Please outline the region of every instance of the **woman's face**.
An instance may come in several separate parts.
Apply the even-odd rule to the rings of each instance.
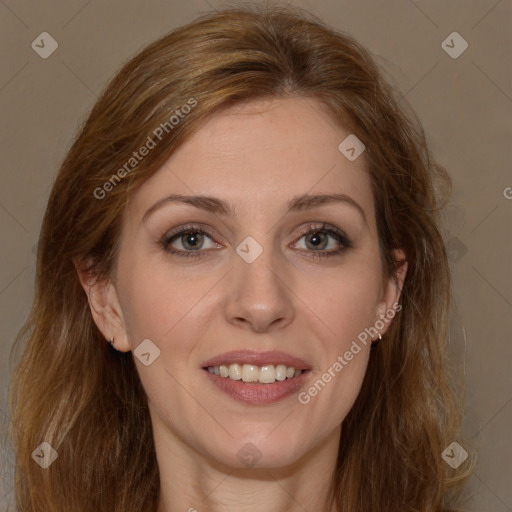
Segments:
[[[109,301],[120,318],[108,328],[119,350],[134,350],[134,358],[148,398],[156,438],[174,454],[176,445],[231,467],[251,466],[276,467],[290,465],[331,439],[337,442],[341,424],[356,399],[364,377],[374,330],[368,332],[399,297],[394,281],[383,278],[370,180],[365,167],[364,154],[352,161],[351,146],[342,153],[338,147],[350,134],[334,124],[317,101],[307,99],[257,100],[215,115],[170,158],[165,165],[138,191],[125,211],[118,262]],[[171,196],[183,196],[191,199],[172,201]],[[295,378],[291,367],[304,372]],[[175,234],[184,227],[189,234]]]

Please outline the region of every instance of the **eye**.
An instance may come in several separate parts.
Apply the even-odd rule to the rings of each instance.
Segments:
[[[166,252],[179,257],[198,257],[203,256],[205,251],[211,249],[222,247],[215,242],[209,233],[197,225],[187,225],[165,235],[160,242],[161,245]],[[310,224],[302,232],[299,239],[294,245],[298,245],[301,239],[305,239],[305,248],[300,250],[314,257],[328,257],[338,255],[353,245],[344,232],[333,226],[327,224],[319,225]],[[208,247],[207,241],[211,242]]]
[[[319,227],[310,224],[301,235],[300,240],[305,239],[305,251],[310,252],[313,257],[328,257],[338,255],[340,254],[353,245],[344,232],[333,226],[325,224]],[[329,238],[334,239],[333,243],[329,244]],[[327,250],[331,245],[331,250]]]
[[[165,235],[161,242],[163,247],[167,252],[181,256],[188,257],[194,257],[201,256],[201,251],[205,249],[210,249],[218,246],[207,232],[197,226],[186,226],[181,228],[176,232],[170,233]],[[205,241],[210,240],[210,247],[205,247]]]

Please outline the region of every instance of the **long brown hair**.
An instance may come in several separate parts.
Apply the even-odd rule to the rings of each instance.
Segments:
[[[107,279],[114,268],[123,211],[132,194],[161,167],[189,136],[201,127],[206,118],[233,104],[263,97],[302,97],[320,101],[334,122],[354,133],[366,146],[364,157],[372,182],[384,272],[393,276],[400,264],[392,258],[392,248],[404,249],[409,266],[401,297],[402,309],[372,355],[359,397],[343,423],[338,462],[332,485],[339,509],[362,512],[447,511],[471,464],[467,462],[456,472],[440,456],[445,447],[459,438],[461,410],[446,370],[445,345],[450,292],[449,267],[439,227],[439,212],[451,184],[445,171],[432,160],[422,129],[399,95],[386,83],[369,53],[350,36],[333,30],[309,14],[292,8],[231,8],[204,16],[152,43],[123,67],[99,98],[62,164],[50,196],[40,235],[34,303],[28,320],[17,337],[15,348],[26,342],[11,381],[10,404],[16,460],[16,500],[20,511],[127,512],[155,512],[159,493],[159,476],[146,397],[130,353],[116,353],[110,348],[93,322],[86,296],[78,278],[75,264],[88,262],[89,273],[97,279]],[[58,453],[58,459],[45,470],[30,455],[44,441]],[[144,145],[148,150],[142,159],[133,157]]]

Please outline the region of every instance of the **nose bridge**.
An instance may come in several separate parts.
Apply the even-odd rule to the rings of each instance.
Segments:
[[[277,321],[282,325],[288,324],[293,319],[293,303],[290,291],[286,283],[287,279],[286,266],[270,235],[261,233],[246,237],[236,248],[236,256],[232,276],[232,285],[226,313],[230,322],[245,323],[250,324],[254,330],[264,330]]]

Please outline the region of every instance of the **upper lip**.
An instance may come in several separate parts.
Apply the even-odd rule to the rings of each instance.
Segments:
[[[223,365],[228,365],[237,363],[242,365],[245,364],[252,364],[258,366],[268,365],[272,364],[275,365],[282,364],[288,367],[292,367],[296,369],[305,370],[311,369],[310,365],[302,359],[280,351],[272,351],[260,352],[248,350],[233,350],[235,351],[226,352],[210,359],[204,362],[201,366],[204,368]]]

